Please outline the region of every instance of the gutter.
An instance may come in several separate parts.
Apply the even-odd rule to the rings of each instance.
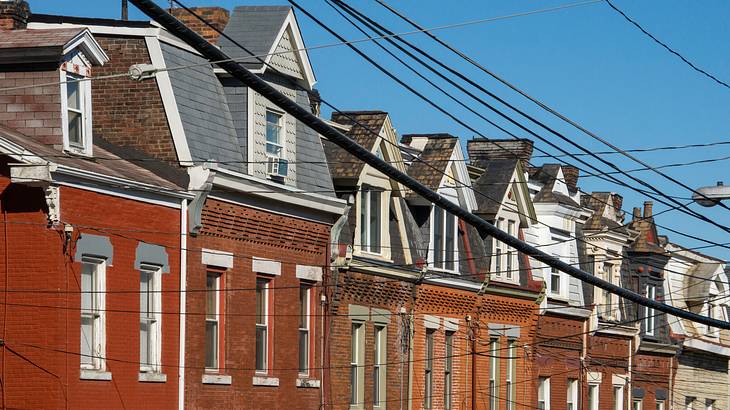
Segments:
[[[186,339],[186,301],[187,251],[187,199],[181,200],[180,225],[180,285],[179,318],[180,322],[179,327],[179,344],[178,389],[178,410],[184,410],[185,388],[185,361]]]

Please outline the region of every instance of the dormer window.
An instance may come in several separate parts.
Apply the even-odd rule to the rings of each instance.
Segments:
[[[432,240],[433,258],[432,262],[435,269],[454,271],[456,266],[456,240],[457,226],[455,216],[434,205],[432,216]]]
[[[266,146],[267,168],[267,173],[270,178],[281,183],[288,174],[288,161],[284,157],[284,137],[283,139],[284,129],[283,122],[284,114],[270,110],[266,110]]]
[[[91,155],[92,151],[91,94],[91,89],[89,81],[85,81],[85,77],[62,70],[62,90],[63,144],[65,150],[76,154]]]
[[[371,187],[364,186],[361,191],[360,210],[360,244],[363,251],[375,254],[380,254],[381,250],[382,228],[381,230],[382,220],[382,191],[376,189]]]

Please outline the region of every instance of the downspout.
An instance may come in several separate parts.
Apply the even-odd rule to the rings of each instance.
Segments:
[[[634,357],[635,356],[633,347],[634,337],[629,339],[629,350],[628,373],[628,379],[627,383],[628,395],[628,400],[627,407],[632,405],[632,399],[633,381],[632,368]]]
[[[668,398],[667,403],[670,410],[673,409],[673,394],[672,390],[673,386],[672,380],[673,382],[674,362],[674,361],[677,356],[675,354],[670,360],[670,366],[668,392]]]
[[[587,330],[589,319],[585,319],[583,325],[582,348],[580,360],[580,371],[579,376],[580,380],[579,385],[580,393],[578,397],[579,407],[581,409],[584,400],[583,393],[583,387],[584,383],[588,388],[587,377],[588,367],[586,363],[587,351]],[[587,390],[588,394],[591,393]]]
[[[4,295],[3,320],[2,343],[2,382],[2,410],[6,409],[6,350],[5,344],[7,323],[7,312],[9,305],[7,298],[8,294],[9,267],[8,264],[9,259],[8,252],[8,224],[7,213],[4,204],[0,203],[0,209],[2,209],[3,216],[4,246],[4,253],[5,275],[4,286],[5,290]]]
[[[185,369],[186,325],[186,270],[187,264],[186,260],[187,250],[187,199],[181,199],[180,224],[180,304],[179,309],[180,313],[179,336],[179,347],[178,388],[178,410],[184,410],[185,380]]]

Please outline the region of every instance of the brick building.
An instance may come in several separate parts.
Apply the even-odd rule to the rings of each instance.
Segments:
[[[181,233],[185,203],[191,196],[181,192],[186,176],[157,161],[144,161],[144,167],[125,159],[140,154],[107,142],[95,127],[96,109],[94,91],[88,81],[74,81],[93,77],[109,57],[88,28],[26,29],[29,7],[24,0],[0,3],[0,27],[13,29],[0,32],[0,88],[6,89],[0,97],[0,205],[3,220],[2,297],[2,405],[8,408],[126,408],[142,401],[153,407],[177,406],[180,330],[178,316],[161,313],[180,311]]]

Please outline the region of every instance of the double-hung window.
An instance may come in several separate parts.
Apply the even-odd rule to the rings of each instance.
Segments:
[[[613,410],[624,410],[624,386],[620,385],[613,385]]]
[[[561,272],[554,267],[550,267],[550,293],[554,295],[560,295],[562,286],[561,281]]]
[[[363,186],[361,191],[360,210],[360,239],[361,249],[366,252],[377,254],[381,254],[381,235],[382,213],[382,204],[383,192],[371,187]]]
[[[105,340],[105,264],[105,260],[83,257],[81,267],[81,306],[80,365],[81,369],[90,370],[104,370]]]
[[[266,110],[266,153],[268,157],[275,158],[281,158],[283,155],[282,127],[283,114],[270,110]]]
[[[209,371],[218,371],[220,367],[220,347],[222,339],[221,334],[223,328],[221,324],[221,312],[223,308],[222,303],[223,300],[221,290],[223,278],[223,274],[219,272],[208,272],[206,276],[206,306],[205,325],[206,332],[205,341],[205,368]]]
[[[453,363],[453,354],[454,332],[448,331],[445,334],[445,354],[444,377],[444,410],[451,410],[452,408]]]
[[[604,289],[601,289],[602,298],[601,303],[603,306],[602,313],[603,311],[602,318],[608,319],[613,317],[613,313],[612,294],[608,291]],[[604,277],[603,279],[613,284],[613,265],[609,263],[604,263],[603,266]]]
[[[142,265],[140,272],[140,371],[145,372],[159,372],[161,360],[161,272],[159,267],[149,266]]]
[[[69,145],[76,148],[83,149],[85,140],[85,98],[84,91],[87,86],[86,82],[80,81],[81,77],[66,74],[67,120],[67,128]]]
[[[498,353],[499,355],[498,339],[492,338],[490,341],[490,365],[489,388],[489,401],[491,410],[498,410],[498,394],[499,366]]]
[[[567,403],[566,410],[578,410],[578,381],[575,379],[568,379],[567,388]]]
[[[362,407],[364,391],[364,369],[363,365],[364,357],[363,351],[364,345],[364,324],[359,322],[353,322],[351,329],[351,352],[350,375],[350,384],[351,388],[350,401],[350,405],[357,408]]]
[[[538,379],[537,406],[538,410],[550,410],[550,379],[546,377],[541,377]]]
[[[456,261],[455,242],[456,232],[456,218],[451,214],[436,206],[433,207],[433,241],[434,245],[433,254],[433,264],[434,268],[455,271]]]
[[[256,322],[255,345],[255,368],[257,373],[267,373],[269,364],[269,351],[270,323],[269,307],[270,303],[270,280],[263,278],[256,278]]]
[[[715,403],[716,401],[712,399],[706,399],[705,404],[705,410],[715,410]],[[664,410],[663,408],[662,410]]]
[[[600,385],[592,383],[588,387],[588,410],[599,410],[599,389]]]
[[[644,326],[645,334],[648,335],[653,336],[655,331],[655,311],[653,308],[645,307],[644,308],[645,315],[644,320]],[[656,300],[656,286],[652,284],[647,284],[645,289],[646,297],[652,300]]]
[[[502,257],[504,253],[504,244],[496,239],[493,239],[495,245],[494,249],[494,253],[493,257],[495,261],[495,271],[494,269],[495,276],[501,278],[503,275],[502,269],[503,269]],[[504,223],[504,219],[499,217],[496,221],[496,228],[502,231]]]
[[[385,327],[376,325],[374,328],[374,338],[373,375],[373,406],[378,407],[384,404],[386,382],[385,377],[386,348],[387,344]]]
[[[515,267],[515,253],[513,248],[506,246],[506,261],[505,268],[506,266],[505,274],[506,278],[510,280],[517,276],[517,272],[514,271]],[[515,221],[511,220],[507,220],[507,231],[510,236],[515,236]]]
[[[665,402],[662,400],[657,400],[656,403],[656,410],[665,410]],[[711,410],[711,408],[709,409]]]
[[[708,301],[707,306],[707,316],[711,319],[721,319],[721,312],[719,309],[717,304],[712,302],[713,301]],[[707,331],[706,334],[711,337],[716,337],[719,335],[718,330],[720,329],[710,326],[706,327]]]
[[[516,342],[514,339],[509,339],[507,347],[507,369],[505,387],[506,396],[505,403],[505,408],[508,410],[516,409],[515,392],[516,362],[516,353],[517,355]]]
[[[634,399],[632,403],[632,410],[642,410],[643,408],[643,400],[641,399]]]
[[[424,409],[431,409],[433,401],[432,399],[433,393],[433,368],[434,346],[434,330],[430,329],[426,329],[426,338],[425,342],[426,354],[424,382],[424,392],[423,405]]]
[[[299,291],[299,303],[300,307],[299,324],[299,374],[303,376],[309,376],[311,341],[311,334],[310,329],[311,325],[311,299],[312,287],[307,284],[301,284]]]

